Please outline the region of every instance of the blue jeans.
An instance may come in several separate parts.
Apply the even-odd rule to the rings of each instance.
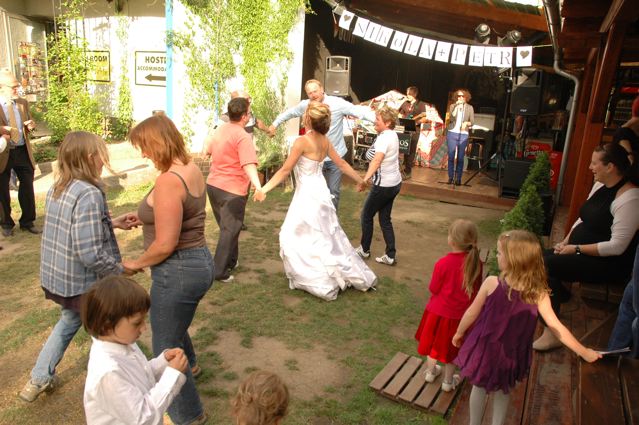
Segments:
[[[391,219],[391,214],[394,200],[399,193],[401,188],[401,183],[395,186],[391,187],[372,186],[362,209],[361,216],[361,226],[362,230],[361,245],[365,252],[369,252],[373,234],[373,217],[378,213],[378,217],[384,240],[386,245],[385,254],[394,259],[396,255],[395,237]]]
[[[448,149],[448,174],[449,180],[456,179],[456,181],[460,181],[463,173],[464,159],[466,147],[468,143],[468,134],[465,134],[449,131],[446,137]],[[457,162],[455,167],[455,157],[457,157]]]
[[[198,304],[212,285],[214,272],[213,259],[207,247],[178,250],[159,265],[151,267],[152,282],[150,319],[152,332],[153,355],[158,356],[166,349],[178,347],[183,349],[192,367],[198,361],[188,332]],[[189,367],[186,374],[187,381],[168,409],[169,416],[176,425],[189,424],[203,413],[203,408]]]
[[[636,254],[632,278],[626,287],[619,308],[618,316],[610,338],[608,344],[608,349],[613,350],[627,347],[631,347],[630,357],[639,358],[639,282],[636,281],[639,279],[639,247]]]
[[[338,209],[340,193],[340,188],[342,176],[342,172],[333,161],[326,160],[323,165],[322,171],[328,187],[330,192],[333,197],[332,201],[334,205],[336,210]]]
[[[54,327],[50,335],[42,349],[32,370],[31,377],[32,382],[37,385],[43,385],[49,382],[55,373],[55,369],[61,360],[69,344],[81,326],[82,325],[80,315],[73,310],[62,308],[60,319]]]

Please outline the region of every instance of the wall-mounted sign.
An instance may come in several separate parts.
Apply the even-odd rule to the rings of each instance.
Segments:
[[[166,86],[166,69],[167,65],[166,52],[162,51],[135,51],[135,84],[140,85],[164,87]]]
[[[110,82],[110,51],[86,50],[87,70],[87,79],[91,81],[102,82]]]

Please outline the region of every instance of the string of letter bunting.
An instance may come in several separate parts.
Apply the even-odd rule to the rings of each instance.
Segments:
[[[353,35],[364,39],[368,41],[409,55],[416,56],[426,59],[460,65],[496,67],[511,67],[514,55],[516,67],[530,67],[532,63],[532,56],[533,46],[509,47],[498,47],[479,45],[468,45],[430,39],[409,34],[389,28],[358,16],[351,12],[344,10],[339,21],[339,26],[347,31],[352,31]]]

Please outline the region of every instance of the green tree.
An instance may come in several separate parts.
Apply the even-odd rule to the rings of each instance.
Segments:
[[[120,76],[118,84],[117,101],[117,107],[115,113],[115,119],[111,125],[109,139],[114,140],[123,140],[127,135],[133,122],[133,107],[131,93],[130,81],[128,75],[129,70],[128,63],[128,46],[129,18],[125,16],[117,16],[118,25],[116,31],[116,35],[120,44],[122,55],[120,63]]]
[[[89,92],[87,84],[87,64],[86,59],[87,41],[76,33],[74,24],[82,19],[81,9],[86,0],[67,0],[62,2],[63,13],[56,18],[56,22],[58,29],[57,34],[51,34],[48,40],[48,76],[49,92],[46,102],[44,117],[53,134],[52,139],[57,142],[61,141],[66,133],[73,130],[81,130],[102,134],[104,116],[99,108],[99,98]]]
[[[276,69],[285,69],[292,56],[288,49],[288,37],[301,8],[309,6],[305,0],[235,0],[231,2],[223,0],[189,0],[185,2],[188,12],[187,31],[168,34],[172,43],[183,52],[188,76],[193,89],[187,98],[187,112],[203,105],[217,114],[222,112],[224,100],[228,98],[226,83],[230,78],[240,75],[244,78],[245,88],[253,98],[251,107],[254,114],[266,123],[270,123],[284,106],[282,99],[286,83],[285,75],[277,89],[273,89],[270,82]],[[260,151],[260,167],[264,168],[278,165],[283,158],[283,138],[281,134],[274,140],[258,132],[257,144]],[[185,123],[185,135],[189,136],[189,123]]]

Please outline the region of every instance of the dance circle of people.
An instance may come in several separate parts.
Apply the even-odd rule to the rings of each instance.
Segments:
[[[194,381],[202,372],[188,331],[200,302],[215,281],[231,283],[239,261],[239,239],[251,184],[255,190],[252,200],[260,202],[293,171],[296,187],[279,235],[280,252],[290,289],[300,289],[328,301],[350,286],[364,292],[375,289],[379,279],[364,261],[370,258],[374,215],[378,215],[386,251],[375,260],[391,267],[398,263],[391,212],[402,185],[398,135],[393,131],[399,112],[386,106],[373,111],[324,94],[321,84],[314,79],[305,84],[309,99],[280,115],[269,128],[252,118],[248,93],[237,92],[228,104],[227,120],[207,138],[206,152],[211,156],[211,169],[206,181],[186,148],[183,137],[172,121],[162,114],[148,118],[131,129],[129,140],[160,171],[152,188],[141,201],[137,211],[111,218],[101,178],[102,170],[111,168],[105,142],[95,134],[79,131],[69,132],[59,147],[56,180],[47,194],[41,248],[40,280],[46,297],[61,305],[61,316],[48,338],[19,397],[28,403],[61,385],[55,370],[80,325],[93,337],[84,394],[87,424],[162,424],[166,413],[174,424],[205,424],[208,419]],[[454,391],[464,377],[473,385],[470,400],[471,424],[480,424],[487,394],[493,393],[493,424],[504,423],[511,389],[529,373],[533,350],[533,334],[539,315],[554,338],[590,363],[602,355],[580,344],[557,317],[555,279],[561,279],[562,264],[555,265],[549,254],[598,268],[598,261],[617,261],[626,269],[636,248],[636,222],[623,211],[636,199],[634,148],[629,152],[618,143],[596,149],[591,167],[598,181],[588,202],[610,211],[606,220],[584,207],[580,220],[564,242],[544,254],[536,235],[518,229],[500,234],[497,244],[498,276],[482,277],[477,228],[470,220],[455,220],[447,231],[451,252],[435,263],[429,287],[431,295],[416,333],[417,351],[426,358],[425,381],[431,383],[443,372],[442,391]],[[242,425],[279,424],[288,412],[289,390],[280,377],[269,372],[257,371],[245,378],[231,402],[233,417]],[[257,176],[257,154],[247,124],[252,121],[271,136],[277,125],[299,115],[307,132],[295,140],[283,165],[264,186]],[[346,161],[341,127],[344,115],[356,115],[373,122],[378,136],[365,155],[370,162],[363,179]],[[337,211],[342,172],[352,179],[360,192],[371,186],[362,209],[360,246],[354,248],[339,223]],[[141,225],[145,249],[138,257],[122,259],[113,228],[131,231]],[[472,122],[472,109],[462,100],[451,108],[455,145],[463,151],[464,132]],[[220,230],[215,255],[210,254],[204,234],[207,195]],[[135,342],[145,330],[147,313],[152,331],[153,359],[148,361]],[[150,293],[129,277],[147,268],[152,272]],[[632,317],[629,306],[618,323],[621,332]],[[591,237],[585,232],[593,219],[599,232]]]

